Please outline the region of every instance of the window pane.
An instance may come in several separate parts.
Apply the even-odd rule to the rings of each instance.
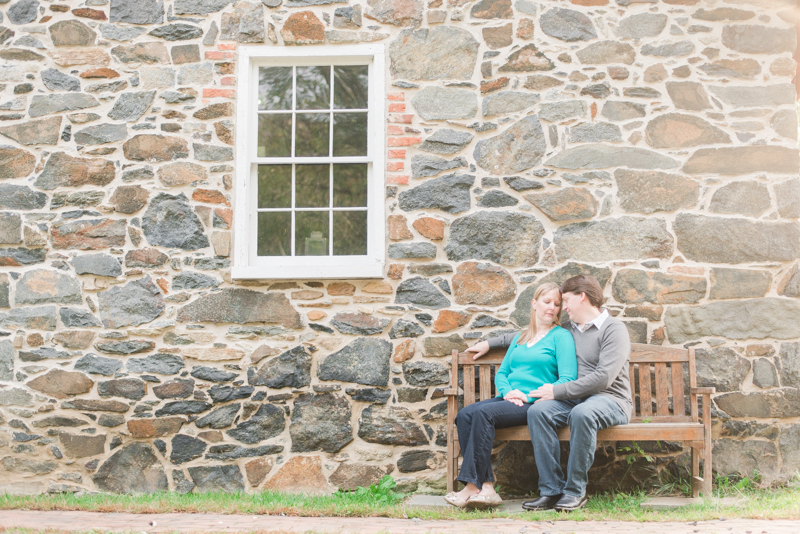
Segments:
[[[367,255],[367,211],[345,211],[343,212],[334,212],[333,217],[333,223],[334,227],[333,236],[333,255]]]
[[[291,165],[258,165],[258,208],[287,208],[291,207]]]
[[[257,157],[287,157],[291,156],[291,128],[292,114],[273,114],[259,115],[258,126],[258,144]]]
[[[334,120],[333,143],[333,156],[367,156],[367,112],[362,113],[334,113]]]
[[[367,207],[367,164],[342,164],[340,165],[334,165],[334,180],[333,201],[335,207]]]
[[[323,165],[297,165],[295,170],[296,174],[296,207],[329,207],[329,178],[330,168],[328,164]]]
[[[287,256],[291,255],[290,240],[291,212],[259,212],[258,217],[257,250],[257,256]]]
[[[292,105],[292,67],[260,67],[259,71],[258,110],[290,110]]]
[[[338,109],[366,109],[368,105],[368,66],[360,66],[338,66],[334,67],[335,86],[335,98],[334,107]]]
[[[295,256],[323,256],[328,255],[329,217],[329,211],[322,211],[320,212],[295,212],[296,231],[295,252]]]
[[[331,66],[315,67],[297,67],[297,110],[312,109],[330,109],[330,76]]]
[[[299,113],[295,116],[297,121],[296,129],[295,156],[300,157],[329,156],[329,127],[330,115],[327,113]]]

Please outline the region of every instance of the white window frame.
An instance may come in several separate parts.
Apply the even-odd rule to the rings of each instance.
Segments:
[[[353,45],[328,45],[293,47],[261,46],[243,46],[238,48],[237,79],[237,125],[233,260],[231,276],[235,279],[334,279],[383,278],[385,262],[385,208],[384,201],[386,80],[383,45],[357,44]],[[257,165],[269,158],[257,158],[257,130],[258,66],[316,65],[321,61],[331,64],[369,64],[368,113],[368,148],[365,162],[369,163],[367,205],[367,254],[363,256],[303,256],[259,257],[256,253],[257,230],[256,219],[257,193]],[[284,158],[288,164],[301,158]]]

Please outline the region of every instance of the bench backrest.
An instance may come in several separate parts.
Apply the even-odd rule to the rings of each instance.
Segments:
[[[687,396],[696,385],[695,349],[682,349],[643,344],[632,344],[629,371],[632,392],[633,412],[631,422],[657,422],[698,421],[697,403],[692,397],[687,414]],[[493,349],[475,362],[472,353],[458,353],[454,350],[451,366],[451,387],[459,390],[458,380],[459,370],[463,373],[463,406],[493,397],[495,393],[494,380],[494,367],[500,366],[507,349]]]

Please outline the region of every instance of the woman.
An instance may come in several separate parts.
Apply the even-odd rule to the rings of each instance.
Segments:
[[[458,412],[456,422],[461,453],[463,459],[458,478],[466,486],[459,492],[451,492],[444,497],[447,502],[457,507],[486,508],[500,505],[502,501],[494,489],[490,457],[496,429],[527,424],[527,411],[534,399],[528,397],[529,393],[548,383],[558,384],[577,379],[577,365],[574,342],[571,334],[560,326],[561,296],[559,285],[545,282],[536,289],[532,303],[530,324],[527,329],[515,336],[495,377],[497,397],[471,404]],[[483,352],[485,341],[467,350],[473,352]]]

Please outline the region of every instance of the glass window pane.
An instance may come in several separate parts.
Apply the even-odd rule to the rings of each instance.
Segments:
[[[291,128],[292,114],[271,114],[259,115],[258,124],[258,136],[257,157],[287,157],[291,156]]]
[[[368,106],[368,66],[364,65],[358,65],[356,66],[338,66],[334,67],[334,75],[335,81],[334,92],[335,98],[334,107],[338,109],[366,109]]]
[[[291,110],[292,102],[292,67],[260,67],[259,72],[258,105],[258,110]]]
[[[334,113],[333,156],[367,156],[367,112],[361,113]]]
[[[334,166],[333,206],[338,207],[367,207],[367,176],[368,164],[339,164]]]
[[[296,176],[296,207],[329,207],[329,179],[330,167],[328,163],[322,165],[297,165],[295,170]]]
[[[291,212],[259,212],[258,217],[257,246],[257,256],[287,256],[291,255],[290,240],[291,216]]]
[[[300,157],[329,156],[329,129],[330,115],[327,113],[299,113],[295,116],[297,121],[296,129],[295,156]]]
[[[311,67],[297,67],[297,110],[316,109],[330,109],[330,80],[331,66],[313,66]]]
[[[258,208],[287,208],[291,207],[291,165],[258,165]]]
[[[339,211],[333,213],[333,255],[367,255],[367,211]]]
[[[295,238],[295,256],[324,256],[328,255],[329,219],[329,212],[325,211],[315,212],[295,212],[296,233]]]

